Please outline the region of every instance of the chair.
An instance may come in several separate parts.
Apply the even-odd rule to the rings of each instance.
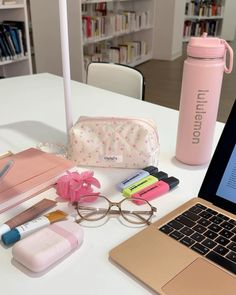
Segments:
[[[87,84],[90,85],[108,90],[114,92],[132,97],[139,99],[144,100],[144,79],[142,74],[137,70],[131,67],[125,65],[109,63],[101,62],[93,62],[88,65],[87,72]]]

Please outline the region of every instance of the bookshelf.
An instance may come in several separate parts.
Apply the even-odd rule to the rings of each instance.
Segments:
[[[70,46],[71,71],[72,79],[83,82],[85,82],[86,76],[86,66],[91,61],[110,61],[135,66],[148,60],[153,57],[154,35],[154,28],[155,0],[109,0],[105,1],[83,0],[71,0],[66,2],[68,3],[68,14]],[[59,31],[59,13],[57,0],[30,0],[31,8],[31,14],[33,33],[35,57],[37,72],[48,72],[61,75],[62,71],[61,66],[60,38]],[[45,14],[45,6],[47,10]]]
[[[27,5],[25,0],[17,0],[15,1],[0,1],[0,24],[4,23],[4,28],[11,28],[10,34],[8,35],[10,39],[6,40],[7,33],[2,33],[3,29],[1,25],[1,34],[0,32],[1,41],[6,43],[0,45],[5,48],[0,47],[1,51],[0,60],[0,77],[9,77],[32,74],[32,68],[30,50],[30,46],[28,28],[28,24]],[[12,45],[11,49],[9,49],[10,44],[5,42],[10,42]],[[16,39],[12,41],[12,33]]]
[[[234,40],[235,36],[235,23],[234,21],[235,17],[233,14],[236,8],[236,0],[208,0],[202,1],[200,0],[196,1],[186,0],[184,25],[183,32],[183,41],[189,41],[190,36],[200,36],[205,30],[209,36],[219,37],[230,41]]]

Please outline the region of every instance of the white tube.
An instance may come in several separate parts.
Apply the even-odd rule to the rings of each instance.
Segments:
[[[64,85],[65,107],[66,120],[67,136],[69,140],[69,131],[73,125],[72,111],[71,94],[71,90],[70,63],[69,46],[68,29],[67,8],[67,1],[65,0],[59,0],[59,9],[60,23],[61,43],[62,63],[63,71]]]

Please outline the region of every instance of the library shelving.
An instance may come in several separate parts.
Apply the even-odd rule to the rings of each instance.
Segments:
[[[234,17],[232,14],[236,7],[235,0],[193,0],[195,1],[186,0],[184,25],[183,32],[183,41],[188,41],[191,36],[201,36],[203,32],[207,32],[209,36],[211,36],[223,38],[229,41],[234,40],[235,34],[235,30]]]
[[[153,58],[155,9],[156,0],[109,0],[105,1],[83,0],[72,0],[67,1],[71,67],[72,79],[85,82],[86,76],[86,66],[91,61],[98,61],[115,62],[135,66],[148,60]],[[35,55],[37,72],[42,72],[61,73],[61,58],[60,45],[59,22],[59,6],[57,0],[30,0]],[[49,40],[50,46],[46,46],[45,40]],[[47,13],[45,13],[45,7],[47,7]]]
[[[9,77],[32,74],[32,67],[31,58],[29,37],[28,28],[28,24],[27,5],[25,0],[17,0],[13,1],[1,1],[0,4],[0,77]]]

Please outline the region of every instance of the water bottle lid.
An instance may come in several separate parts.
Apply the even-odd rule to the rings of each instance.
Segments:
[[[191,37],[187,47],[187,52],[188,56],[199,58],[222,58],[225,56],[225,52],[226,50],[225,45],[222,39],[215,37],[207,37],[207,33],[202,33],[204,34],[200,37]]]

